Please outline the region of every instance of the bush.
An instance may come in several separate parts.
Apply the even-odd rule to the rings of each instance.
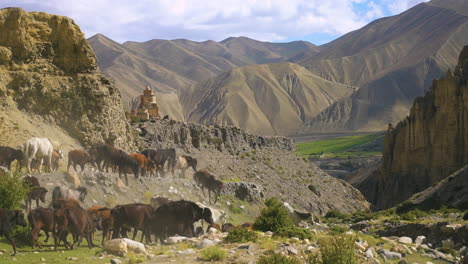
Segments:
[[[418,209],[415,209],[400,215],[401,219],[409,221],[414,221],[423,217],[429,216],[427,215],[429,214]]]
[[[21,205],[24,201],[26,197],[29,192],[30,188],[20,177],[21,176],[18,172],[11,175],[8,173],[0,173],[0,208],[5,208],[11,210],[19,209]]]
[[[261,213],[255,221],[254,225],[254,229],[257,230],[266,232],[267,231],[271,231],[275,233],[280,229],[295,226],[293,221],[290,217],[286,209],[283,205],[278,199],[273,197],[274,198],[270,198],[265,202],[266,208],[262,209]]]
[[[289,257],[282,255],[278,253],[273,253],[273,254],[266,256],[261,256],[257,262],[257,264],[301,264],[301,261],[298,259],[294,257]]]
[[[25,227],[21,226],[14,226],[12,230],[11,234],[17,246],[32,246],[31,231],[31,229],[29,225]]]
[[[312,233],[308,229],[300,228],[296,226],[291,226],[293,227],[281,228],[274,233],[276,235],[274,236],[289,237],[296,237],[300,239],[309,239],[312,237]]]
[[[331,226],[329,230],[330,230],[331,233],[338,234],[342,234],[346,232],[347,230],[348,232],[348,228],[344,226],[338,225],[334,225],[336,226]]]
[[[346,215],[339,212],[340,211],[335,210],[331,210],[329,211],[325,214],[325,218],[330,218],[345,219],[346,217]]]
[[[200,252],[202,256],[202,260],[203,259],[207,261],[218,261],[222,260],[227,256],[227,252],[222,248],[218,246],[212,246],[204,249]]]
[[[322,264],[334,264],[338,263],[343,264],[355,264],[359,263],[358,259],[354,250],[355,237],[347,235],[341,236],[336,235],[331,237],[323,238],[319,240],[321,256]]]
[[[249,231],[244,228],[240,227],[236,227],[236,228],[228,233],[224,240],[227,242],[231,243],[244,242],[253,241],[251,242],[256,242],[259,236],[257,235],[259,234],[254,231]]]

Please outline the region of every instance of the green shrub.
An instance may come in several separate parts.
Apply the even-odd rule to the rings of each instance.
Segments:
[[[350,216],[350,221],[354,223],[355,223],[366,220],[370,220],[376,218],[376,216],[375,214],[366,212],[359,211],[354,213]]]
[[[338,225],[333,225],[335,226],[331,226],[329,230],[330,230],[331,233],[338,234],[342,234],[346,232],[347,230],[348,232],[348,228],[344,226]]]
[[[24,201],[26,197],[29,192],[30,188],[27,184],[26,185],[20,177],[19,172],[15,173],[14,172],[12,176],[8,173],[3,173],[3,171],[0,175],[0,208],[4,208],[12,210],[19,209],[21,205]]]
[[[312,233],[308,229],[300,228],[296,226],[291,226],[293,227],[281,228],[274,233],[275,236],[288,237],[296,237],[300,239],[309,239],[312,237]]]
[[[409,221],[414,221],[423,217],[429,216],[427,215],[429,214],[425,212],[418,209],[415,209],[408,212],[404,213],[400,215],[401,219]]]
[[[242,210],[237,206],[233,204],[230,204],[229,207],[230,212],[234,214],[241,214],[242,212]]]
[[[464,213],[463,220],[468,220],[468,210]]]
[[[240,227],[236,227],[234,230],[230,231],[226,237],[224,239],[225,241],[230,243],[247,242],[249,241],[256,242],[259,237],[257,232],[253,231],[246,230],[245,228]]]
[[[202,259],[208,261],[218,261],[223,260],[227,255],[227,251],[222,248],[218,246],[212,246],[204,249],[200,252],[202,256]]]
[[[266,256],[261,256],[257,262],[257,264],[301,264],[301,261],[298,259],[294,257],[289,257],[282,255],[278,253],[273,253],[273,254]]]
[[[286,228],[294,226],[294,224],[282,202],[277,199],[278,198],[273,197],[265,201],[266,208],[262,209],[260,214],[255,221],[254,225],[254,229],[257,230],[266,232],[267,231],[271,231],[275,233],[282,228]]]
[[[17,246],[32,246],[31,231],[31,229],[29,225],[25,227],[21,226],[14,226],[12,230],[11,234]]]
[[[290,237],[297,237],[303,239],[312,237],[309,230],[297,227],[292,220],[282,202],[275,198],[269,198],[265,203],[266,207],[262,210],[260,214],[255,221],[254,225],[254,229],[257,230],[267,232],[265,231],[270,231],[274,232],[275,236]]]
[[[329,218],[344,219],[346,218],[346,214],[343,214],[336,210],[331,210],[329,211],[325,214],[325,218]]]
[[[415,204],[412,201],[408,200],[402,203],[403,204],[398,205],[396,209],[396,213],[399,215],[406,213],[414,209],[415,208]]]
[[[320,246],[321,260],[322,264],[338,264],[336,263],[345,264],[358,264],[359,262],[354,249],[355,236],[344,235],[342,236],[335,235],[335,236],[320,239],[319,242]]]

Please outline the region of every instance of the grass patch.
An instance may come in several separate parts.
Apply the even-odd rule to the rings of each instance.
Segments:
[[[289,257],[282,255],[278,253],[273,253],[273,254],[266,256],[261,256],[258,261],[257,264],[301,264],[302,262],[298,259],[294,257]]]
[[[318,157],[323,154],[326,153],[332,157],[346,158],[349,156],[375,156],[381,154],[381,147],[362,147],[362,149],[355,149],[359,146],[364,145],[374,141],[384,135],[381,133],[377,133],[375,134],[360,135],[352,136],[340,137],[329,139],[320,140],[305,142],[297,143],[297,150],[301,155],[305,156],[309,156]]]
[[[220,261],[226,258],[227,254],[227,251],[224,249],[218,246],[211,246],[213,247],[208,247],[204,249],[200,252],[202,256],[202,259],[208,261]]]

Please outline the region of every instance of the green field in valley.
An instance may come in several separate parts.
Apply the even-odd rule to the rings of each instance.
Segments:
[[[297,143],[297,152],[303,156],[317,158],[323,155],[323,157],[330,158],[339,157],[337,158],[358,157],[376,156],[381,155],[384,133],[377,133],[371,134],[339,137],[334,138]]]

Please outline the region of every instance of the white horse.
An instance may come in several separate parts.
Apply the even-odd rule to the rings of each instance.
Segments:
[[[25,162],[27,166],[28,172],[31,173],[31,162],[35,159],[39,161],[39,173],[41,173],[41,167],[45,159],[45,164],[47,168],[48,172],[52,172],[52,158],[54,150],[54,146],[51,141],[47,138],[30,138],[24,145],[23,149]],[[61,147],[55,141],[56,148],[55,150],[59,156],[59,157],[63,157],[63,151]]]

